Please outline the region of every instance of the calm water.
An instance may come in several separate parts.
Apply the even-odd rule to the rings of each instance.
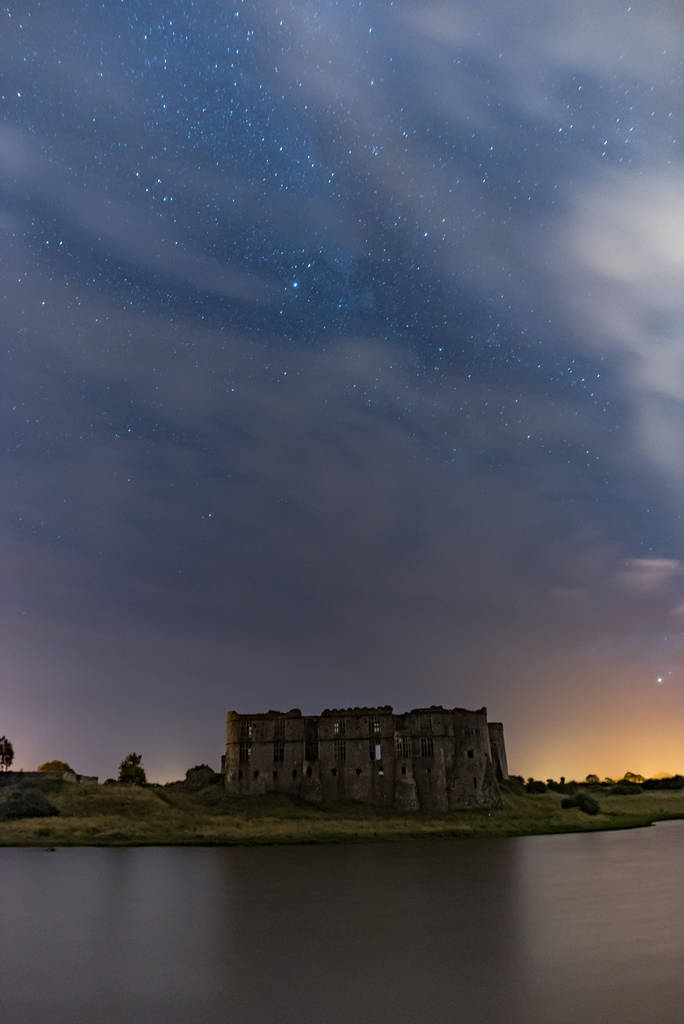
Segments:
[[[339,1022],[442,1022],[526,1024],[682,1024],[684,1013],[684,821],[637,831],[488,841],[412,843],[364,846],[234,849],[67,849],[51,852],[0,848],[0,1019],[9,1024],[176,1024],[290,1024],[331,1024]]]

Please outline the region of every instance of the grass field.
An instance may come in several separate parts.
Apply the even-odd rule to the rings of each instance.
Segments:
[[[592,817],[576,809],[561,809],[561,795],[553,791],[535,795],[512,790],[505,792],[503,809],[446,813],[398,813],[351,803],[322,807],[285,796],[228,797],[219,785],[192,794],[181,787],[130,787],[62,783],[52,786],[47,796],[60,812],[57,816],[0,822],[0,846],[117,845],[231,845],[341,842],[439,837],[508,836],[637,827],[662,819],[684,817],[684,791],[646,791],[625,796],[611,795],[599,789],[592,792],[600,804],[601,812]]]

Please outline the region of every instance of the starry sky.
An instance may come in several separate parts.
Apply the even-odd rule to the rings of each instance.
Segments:
[[[506,725],[510,770],[539,777],[683,770],[684,528],[684,128],[684,37],[680,1],[411,0],[108,0],[100,4],[8,0],[0,12],[0,319],[2,338],[0,373],[0,731],[13,740],[18,768],[56,757],[105,779],[129,750],[141,751],[150,778],[165,782],[201,761],[219,767],[226,711],[365,705],[481,707]]]

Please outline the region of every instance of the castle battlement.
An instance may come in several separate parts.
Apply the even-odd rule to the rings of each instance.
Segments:
[[[226,746],[223,768],[227,792],[237,794],[290,793],[315,802],[351,799],[375,805],[412,810],[420,809],[445,810],[495,806],[501,802],[498,781],[508,776],[502,723],[487,723],[487,708],[472,711],[460,708],[446,709],[438,705],[395,714],[391,706],[325,709],[319,716],[304,716],[299,709],[252,714],[228,711]]]

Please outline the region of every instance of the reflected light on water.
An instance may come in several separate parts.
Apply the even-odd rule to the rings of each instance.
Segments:
[[[681,885],[684,822],[673,822],[642,830],[496,840],[414,842],[340,846],[212,849],[184,848],[1,850],[0,1017],[25,1024],[119,1024],[123,1021],[210,1024],[232,1018],[242,1024],[371,1021],[413,1024],[461,1020],[506,1024],[574,1024],[585,1021],[681,1024],[681,954],[684,949],[684,889]]]

